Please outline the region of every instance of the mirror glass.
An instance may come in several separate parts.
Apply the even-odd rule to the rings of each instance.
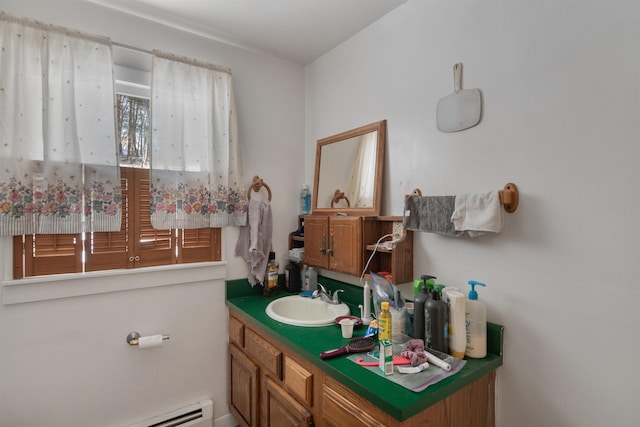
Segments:
[[[318,140],[317,144],[313,200],[313,213],[332,213],[343,212],[349,215],[380,215],[381,192],[386,134],[386,121],[383,120],[332,136]]]

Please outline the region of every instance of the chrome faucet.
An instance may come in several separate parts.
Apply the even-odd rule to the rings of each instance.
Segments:
[[[318,283],[318,290],[314,291],[313,298],[319,298],[323,301],[332,304],[340,304],[339,295],[340,292],[344,292],[345,290],[339,289],[334,292],[332,297],[330,290],[329,292],[321,283]]]

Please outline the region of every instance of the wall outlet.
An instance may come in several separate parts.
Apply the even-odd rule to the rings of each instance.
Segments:
[[[404,233],[403,225],[402,222],[393,222],[392,232],[393,236],[392,239],[394,240],[398,240],[402,238]]]

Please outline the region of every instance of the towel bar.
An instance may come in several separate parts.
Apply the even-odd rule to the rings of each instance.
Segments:
[[[335,203],[336,204],[341,200],[345,200],[347,204],[347,208],[351,207],[350,206],[350,202],[349,199],[345,196],[344,192],[342,192],[338,189],[336,189],[334,195],[334,196],[331,202],[331,208],[333,208]]]
[[[507,213],[512,213],[517,210],[519,203],[519,192],[516,184],[512,183],[507,183],[502,190],[499,190],[499,194],[500,202]],[[415,196],[422,196],[422,193],[420,189],[417,188],[412,191],[412,194],[404,196],[406,197]]]
[[[138,345],[139,344],[140,334],[136,331],[132,331],[127,335],[126,340],[129,345],[134,346]],[[162,335],[162,340],[168,340],[171,338],[167,335]]]
[[[267,190],[268,194],[268,200],[271,201],[272,195],[272,193],[270,187],[260,178],[257,175],[253,177],[252,182],[249,187],[248,190],[247,195],[247,199],[250,200],[251,196],[251,191],[259,192],[262,187],[263,187]]]

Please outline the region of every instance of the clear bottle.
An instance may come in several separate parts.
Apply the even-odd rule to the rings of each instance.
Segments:
[[[274,295],[278,293],[278,283],[279,263],[275,259],[275,253],[270,251],[268,260],[267,269],[266,280],[263,287],[263,296],[270,296]]]
[[[308,271],[309,277],[309,282],[310,290],[313,290],[311,291],[317,290],[318,286],[317,287],[318,280],[318,276],[317,272],[313,267],[309,267]]]
[[[309,215],[311,212],[311,195],[309,187],[306,183],[302,188],[300,195],[300,214],[305,215]]]
[[[317,290],[317,273],[314,268],[310,266],[311,267],[308,267],[305,273],[304,282],[304,290],[314,291]]]
[[[389,302],[383,301],[381,304],[381,311],[378,316],[378,337],[379,341],[386,339],[392,342],[392,316],[389,310]]]
[[[472,358],[483,358],[487,355],[486,340],[487,331],[486,318],[486,305],[478,300],[478,295],[475,290],[475,286],[487,286],[483,283],[472,281],[467,283],[471,286],[465,306],[465,318],[467,342],[465,356]]]

